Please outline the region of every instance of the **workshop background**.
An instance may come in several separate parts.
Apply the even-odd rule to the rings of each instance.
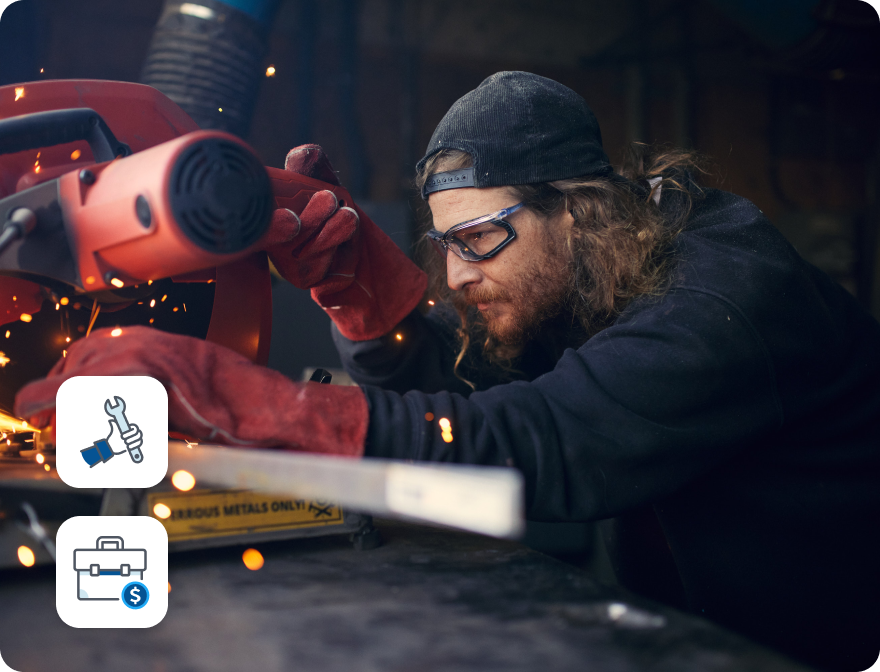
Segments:
[[[437,122],[456,99],[498,70],[526,70],[558,80],[582,94],[596,113],[611,162],[620,163],[626,143],[636,140],[695,148],[715,161],[710,183],[749,198],[767,214],[805,258],[826,271],[880,318],[880,23],[874,9],[859,0],[621,0],[612,3],[593,0],[202,0],[188,4],[175,0],[22,0],[10,6],[0,25],[0,84],[44,79],[91,78],[151,83],[165,92],[205,127],[224,128],[244,137],[268,165],[281,167],[288,149],[307,142],[323,145],[349,191],[398,244],[409,251],[419,236],[415,214],[419,201],[411,186],[415,167]],[[339,368],[339,359],[329,336],[329,320],[305,292],[273,279],[274,321],[269,365],[298,380],[306,367]],[[565,534],[530,530],[532,544],[581,561],[589,555],[589,529],[573,527]],[[231,17],[219,42],[209,43],[201,26],[220,15]],[[176,42],[190,40],[191,59],[173,53]],[[239,43],[224,46],[231,34]]]

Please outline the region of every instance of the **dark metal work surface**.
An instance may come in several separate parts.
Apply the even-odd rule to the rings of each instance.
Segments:
[[[0,572],[0,651],[6,663],[19,672],[125,670],[129,672],[223,671],[228,670],[351,672],[357,671],[440,670],[568,670],[704,672],[730,670],[789,672],[805,669],[704,621],[639,601],[592,581],[588,574],[517,544],[463,533],[378,520],[386,544],[372,551],[355,551],[345,537],[305,539],[260,545],[266,563],[260,571],[248,571],[241,561],[241,547],[171,555],[169,609],[163,623],[146,630],[88,630],[66,627],[55,613],[54,567]]]

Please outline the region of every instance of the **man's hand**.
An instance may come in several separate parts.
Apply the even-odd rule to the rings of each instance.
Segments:
[[[352,456],[362,456],[368,419],[366,399],[359,388],[333,386],[314,383],[298,384],[279,373],[255,364],[238,354],[214,343],[144,327],[125,327],[121,336],[113,337],[109,328],[93,331],[89,337],[75,341],[45,379],[35,381],[22,388],[16,397],[15,412],[40,429],[51,422],[57,390],[66,379],[82,375],[146,375],[159,380],[168,392],[169,428],[207,441],[236,446],[281,447],[307,451]],[[116,445],[127,447],[140,438],[139,431],[133,435],[126,433]]]
[[[312,297],[327,313],[345,337],[357,341],[378,338],[388,333],[419,304],[427,286],[427,277],[354,203],[341,206],[331,191],[321,191],[314,194],[299,216],[286,209],[276,209],[264,246],[279,273],[297,287],[311,289]],[[335,185],[339,184],[336,174],[322,149],[316,145],[305,145],[291,150],[286,159],[285,169]]]

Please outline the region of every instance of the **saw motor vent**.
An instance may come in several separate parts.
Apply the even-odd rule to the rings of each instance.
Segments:
[[[169,198],[172,212],[181,230],[196,245],[209,252],[222,254],[237,253],[254,243],[267,231],[274,202],[268,175],[257,157],[244,147],[231,141],[211,138],[199,141],[184,150],[173,168],[169,188]]]

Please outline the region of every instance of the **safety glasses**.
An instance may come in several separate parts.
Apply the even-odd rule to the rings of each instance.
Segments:
[[[479,261],[492,257],[516,238],[516,232],[505,218],[522,208],[524,204],[522,202],[506,209],[455,225],[444,233],[436,230],[430,230],[427,235],[440,255],[444,257],[450,249],[464,261]]]

